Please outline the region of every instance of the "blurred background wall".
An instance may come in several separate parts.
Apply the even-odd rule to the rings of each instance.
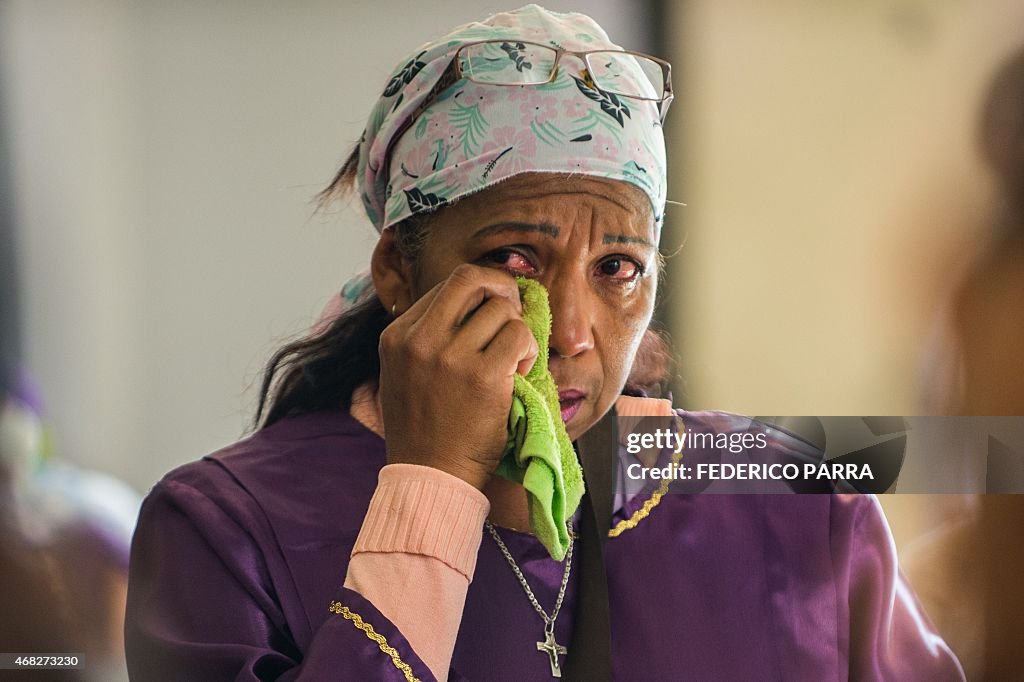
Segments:
[[[988,227],[993,181],[979,159],[977,136],[981,98],[997,65],[1024,42],[1024,4],[1013,0],[871,0],[863,2],[807,0],[693,0],[669,4],[671,61],[679,65],[681,102],[671,123],[675,162],[671,197],[689,205],[669,212],[684,247],[674,271],[673,309],[688,403],[752,414],[918,414],[921,408],[919,379],[936,310]]]

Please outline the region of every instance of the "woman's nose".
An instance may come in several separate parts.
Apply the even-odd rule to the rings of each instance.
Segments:
[[[570,289],[559,288],[558,294],[553,290],[550,298],[552,318],[552,329],[549,342],[550,352],[566,359],[575,356],[594,348],[593,327],[593,312],[585,297]]]

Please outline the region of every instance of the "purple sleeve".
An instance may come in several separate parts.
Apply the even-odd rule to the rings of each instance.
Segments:
[[[358,593],[339,587],[334,601],[322,606],[330,614],[316,632],[306,651],[300,651],[293,638],[265,559],[254,537],[215,501],[189,485],[173,480],[158,484],[144,502],[132,546],[125,634],[128,669],[133,681],[166,680],[388,680],[435,679],[398,630]]]
[[[898,565],[895,546],[885,517],[877,498],[869,495],[835,495],[834,500],[834,532],[834,538],[838,538],[836,557],[841,589],[845,584],[847,599],[839,601],[849,610],[849,680],[928,680],[932,682],[959,681],[965,678],[960,664],[924,613]]]

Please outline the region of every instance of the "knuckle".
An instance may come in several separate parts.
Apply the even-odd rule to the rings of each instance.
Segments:
[[[481,274],[480,272],[481,268],[468,263],[461,263],[451,272],[450,279],[454,284],[463,285],[472,285],[477,283],[480,279]]]
[[[527,355],[541,355],[541,350],[533,334],[525,324],[521,324],[516,326],[516,332],[517,346],[521,352]]]
[[[502,298],[503,306],[511,319],[522,323],[521,316],[521,305],[517,297],[516,299]],[[525,328],[525,323],[522,324]]]
[[[519,312],[515,304],[507,298],[503,297],[494,297],[488,301],[487,305],[491,308],[496,319],[513,320],[519,317]]]
[[[431,357],[432,347],[427,337],[422,334],[412,334],[406,343],[406,353],[413,361],[422,362],[427,360]]]
[[[437,359],[437,365],[440,370],[447,374],[456,374],[462,369],[463,364],[457,356],[451,352],[442,352]]]
[[[535,341],[533,335],[525,321],[519,318],[513,318],[508,324],[510,330],[517,342],[528,344]]]
[[[498,306],[503,316],[509,319],[516,319],[521,317],[522,313],[522,308],[518,293],[518,289],[514,281],[500,281],[495,283],[494,290],[498,295],[491,298],[495,305]]]
[[[385,328],[381,333],[379,339],[379,349],[381,353],[392,353],[396,348],[398,344],[398,333],[392,325]]]

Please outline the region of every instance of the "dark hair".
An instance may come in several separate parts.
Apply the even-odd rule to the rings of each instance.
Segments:
[[[371,298],[344,311],[321,332],[288,343],[273,354],[263,374],[254,426],[260,428],[269,426],[282,418],[327,409],[350,409],[353,392],[359,385],[378,380],[380,368],[378,349],[380,334],[393,319],[375,294]],[[652,327],[646,331],[639,348],[625,390],[629,394],[661,393],[665,390],[672,366],[670,347],[665,333]],[[429,224],[436,213],[414,215],[396,225],[397,247],[402,256],[412,261],[418,258],[428,233]],[[355,183],[358,147],[350,155],[327,187],[316,196],[318,207],[322,208],[351,192]]]

